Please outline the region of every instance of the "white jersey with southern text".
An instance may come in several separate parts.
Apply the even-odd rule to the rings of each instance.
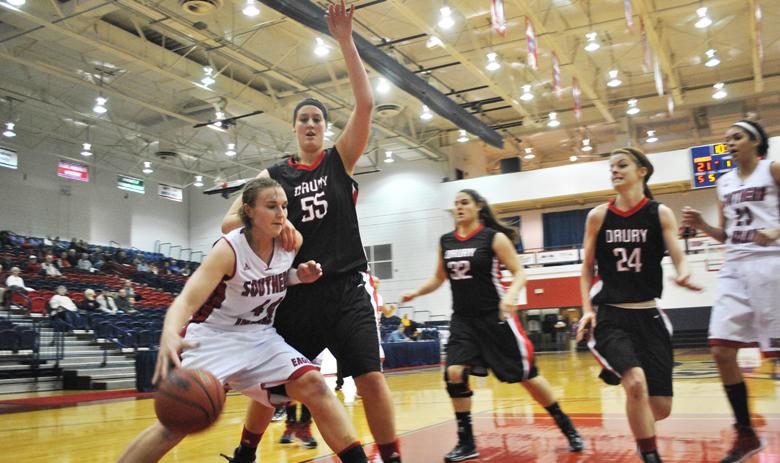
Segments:
[[[274,249],[270,262],[266,263],[251,249],[244,233],[244,228],[231,231],[222,237],[232,247],[236,260],[232,278],[225,278],[212,293],[205,304],[200,308],[192,318],[192,323],[200,323],[226,330],[242,330],[247,329],[258,330],[267,329],[272,327],[276,310],[286,295],[288,283],[288,272],[295,257],[295,251],[286,251],[278,240],[274,240]]]
[[[780,240],[776,240],[767,246],[760,246],[754,242],[756,233],[762,229],[777,227],[780,223],[780,201],[778,188],[770,169],[772,161],[760,160],[754,172],[746,179],[739,178],[737,170],[733,170],[720,177],[717,183],[718,196],[723,206],[723,213],[725,218],[726,246],[726,260],[738,259],[759,255],[780,255]]]

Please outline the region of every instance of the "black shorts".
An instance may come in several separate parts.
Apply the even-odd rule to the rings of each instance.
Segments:
[[[673,353],[671,341],[672,326],[665,314],[657,309],[626,309],[605,305],[598,307],[596,319],[597,323],[588,344],[592,352],[603,368],[600,377],[608,384],[619,385],[621,376],[630,368],[639,367],[643,369],[647,380],[648,392],[650,396],[673,396],[672,378],[673,360]]]
[[[322,278],[313,284],[299,284],[288,288],[287,295],[277,311],[274,325],[278,333],[292,346],[308,358],[313,360],[327,347],[338,361],[343,376],[356,376],[375,371],[381,371],[375,311],[371,297],[372,287],[366,288],[368,273],[357,272]]]
[[[473,317],[466,317],[453,313],[450,326],[450,335],[446,348],[446,365],[462,365],[470,367],[470,373],[479,376],[485,376],[488,368],[492,370],[496,377],[503,382],[514,383],[534,378],[538,373],[535,365],[533,345],[527,337],[517,317],[500,322],[497,311],[495,315]]]

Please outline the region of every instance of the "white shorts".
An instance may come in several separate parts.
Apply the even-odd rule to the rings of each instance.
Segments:
[[[186,350],[182,353],[182,366],[186,368],[196,368],[208,371],[229,388],[239,391],[254,400],[269,406],[277,405],[276,400],[272,400],[268,388],[284,384],[299,377],[310,370],[319,370],[319,366],[312,363],[304,356],[286,343],[282,337],[271,327],[260,330],[230,331],[222,330],[202,324],[190,323],[186,330],[185,341],[200,343],[197,348]]]
[[[759,347],[765,357],[780,357],[780,277],[780,256],[762,256],[744,260],[727,261],[719,272],[717,292],[710,319],[709,332],[709,343],[712,347],[718,345],[738,348],[745,347]]]

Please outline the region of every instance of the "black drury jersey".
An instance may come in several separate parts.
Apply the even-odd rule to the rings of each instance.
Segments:
[[[497,314],[500,300],[504,293],[504,289],[500,281],[499,261],[492,248],[493,240],[497,232],[493,229],[480,226],[477,230],[464,237],[458,235],[456,231],[443,235],[440,240],[440,244],[444,267],[449,279],[452,291],[454,313],[465,316],[477,316],[489,314]]]
[[[602,287],[593,299],[594,304],[616,304],[649,301],[660,297],[663,290],[661,261],[665,252],[665,247],[658,210],[660,204],[645,198],[630,211],[621,211],[614,206],[614,200],[610,201],[604,221],[597,237],[595,255]]]
[[[367,269],[367,262],[360,237],[358,221],[355,205],[358,193],[358,184],[346,171],[339,154],[335,146],[323,151],[314,164],[308,166],[294,162],[292,157],[267,168],[270,176],[281,184],[286,193],[288,201],[288,219],[304,237],[303,244],[295,260],[294,265],[311,260],[319,262],[322,266],[324,276],[343,274],[351,271]]]

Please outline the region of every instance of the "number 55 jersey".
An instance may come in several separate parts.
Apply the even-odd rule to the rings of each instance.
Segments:
[[[593,298],[593,303],[597,305],[645,302],[660,298],[663,289],[661,261],[665,252],[665,247],[658,210],[660,204],[645,198],[631,210],[621,211],[614,204],[614,200],[610,200],[604,221],[598,233],[595,256],[597,265],[597,272],[600,278],[600,288]]]

